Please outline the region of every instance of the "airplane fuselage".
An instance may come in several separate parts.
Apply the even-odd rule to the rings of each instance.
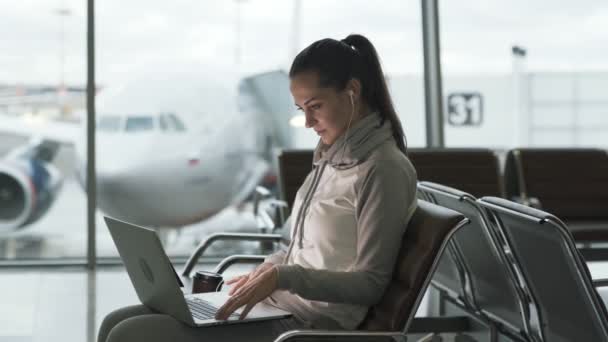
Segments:
[[[243,201],[260,181],[268,170],[268,163],[262,158],[262,154],[255,150],[254,132],[235,121],[229,120],[204,134],[186,131],[168,133],[154,130],[130,133],[119,130],[115,132],[99,132],[97,136],[97,195],[98,207],[107,215],[138,224],[155,227],[179,227],[198,222],[215,214],[230,205]],[[80,164],[78,175],[81,185],[86,189],[84,148],[77,147]]]

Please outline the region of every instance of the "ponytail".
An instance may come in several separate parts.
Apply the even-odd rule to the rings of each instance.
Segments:
[[[341,41],[351,46],[359,53],[363,61],[363,72],[367,73],[365,80],[360,80],[364,86],[362,90],[362,96],[368,105],[377,110],[384,119],[388,119],[391,123],[394,138],[399,149],[406,155],[406,150],[405,135],[401,123],[395,110],[393,103],[381,65],[380,59],[374,46],[366,37],[356,34],[351,34]]]

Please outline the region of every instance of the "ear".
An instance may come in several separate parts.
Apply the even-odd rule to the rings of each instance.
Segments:
[[[348,95],[351,91],[352,92],[354,100],[356,101],[360,99],[361,95],[361,84],[359,80],[355,78],[353,78],[347,82],[346,89]]]

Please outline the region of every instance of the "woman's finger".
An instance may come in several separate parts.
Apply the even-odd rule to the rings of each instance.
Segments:
[[[247,283],[248,279],[246,278],[241,278],[243,279],[239,279],[237,283],[231,287],[229,291],[229,295],[232,295],[236,293],[243,285]]]
[[[255,277],[264,271],[264,268],[260,267],[256,268],[252,273],[252,277]]]
[[[234,277],[226,281],[225,284],[229,285],[242,279],[249,276],[250,275],[243,275],[235,277]]]
[[[235,311],[239,308],[246,304],[249,300],[250,295],[249,297],[246,293],[244,296],[234,296],[230,298],[218,312],[216,315],[217,319],[225,320]]]
[[[257,284],[256,279],[250,279],[250,280],[246,282],[243,286],[236,290],[235,289],[234,295],[240,295],[253,287]]]
[[[245,318],[252,309],[257,303],[253,298],[252,299],[245,307],[239,317],[239,320],[241,320]]]
[[[234,310],[230,311],[230,309],[235,301],[237,300],[237,297],[233,296],[234,297],[231,297],[220,307],[216,313],[215,318],[218,320],[224,320],[231,315]]]

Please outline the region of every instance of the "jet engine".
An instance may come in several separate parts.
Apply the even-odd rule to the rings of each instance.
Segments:
[[[0,160],[0,234],[17,230],[35,222],[47,212],[56,198],[62,184],[62,178],[58,170],[51,164],[38,159],[28,158]]]

